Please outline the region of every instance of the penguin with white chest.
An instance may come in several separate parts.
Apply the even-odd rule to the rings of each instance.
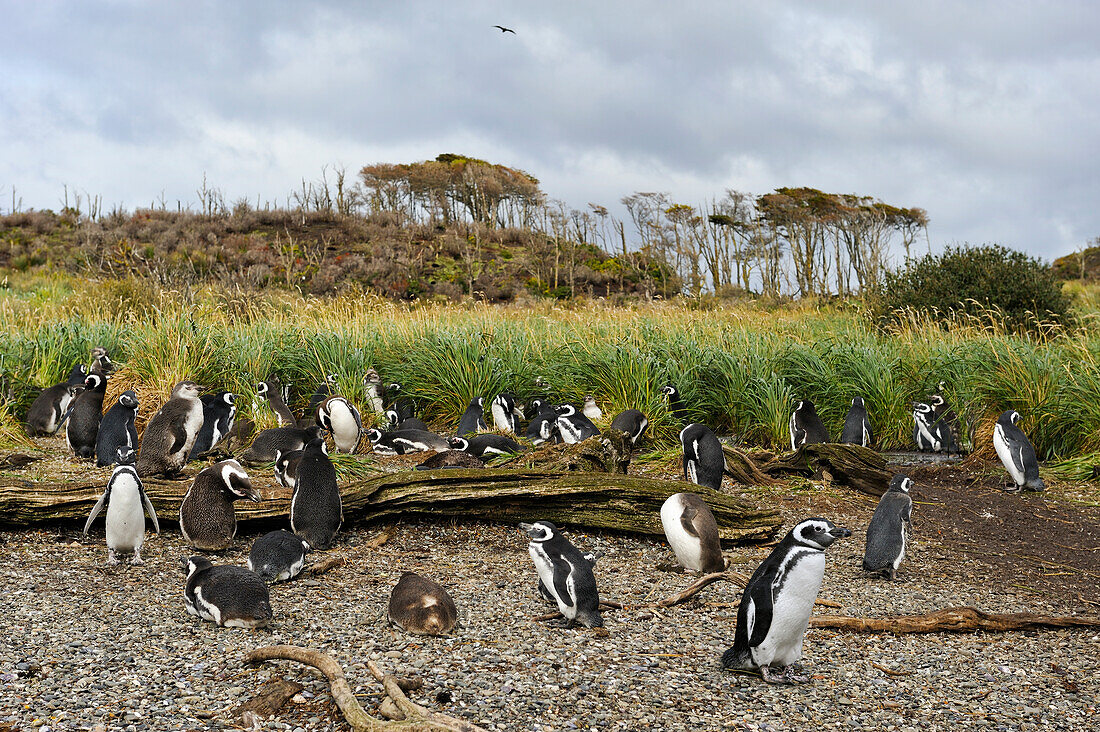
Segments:
[[[325,399],[317,408],[317,423],[324,429],[330,431],[337,452],[344,453],[354,453],[358,447],[363,434],[361,416],[357,409],[345,398],[341,396],[332,396]]]
[[[304,450],[298,449],[284,453],[277,449],[276,456],[274,463],[274,472],[277,482],[284,487],[293,490],[297,481],[297,470]]]
[[[117,553],[131,553],[131,565],[143,565],[141,554],[145,532],[145,514],[149,516],[155,530],[159,535],[159,524],[152,504],[134,467],[135,455],[131,447],[122,446],[117,449],[115,460],[118,464],[111,476],[103,494],[93,507],[82,532],[86,537],[92,523],[106,504],[106,541],[108,549],[107,566],[118,565]]]
[[[796,450],[800,447],[807,444],[823,444],[829,442],[829,434],[820,418],[812,401],[808,400],[801,400],[797,404],[789,420],[789,427],[791,442],[791,449]]]
[[[180,473],[185,464],[203,423],[203,406],[199,396],[201,387],[193,381],[185,380],[175,385],[170,398],[153,416],[145,428],[137,463],[137,469],[140,476],[171,475]]]
[[[680,439],[683,449],[683,467],[685,479],[689,482],[716,490],[720,489],[726,465],[724,451],[716,435],[706,425],[695,423],[687,426],[680,432]]]
[[[526,438],[535,446],[548,442],[560,442],[561,438],[557,425],[557,419],[556,406],[546,401],[538,398],[531,400],[529,407],[533,410],[534,415],[529,423],[525,433]]]
[[[865,571],[879,573],[884,577],[894,581],[899,565],[905,556],[911,522],[912,501],[909,492],[914,482],[905,475],[895,475],[888,490],[882,495],[867,530],[865,552],[862,565]]]
[[[542,584],[554,598],[561,613],[565,617],[564,626],[571,627],[578,622],[589,628],[604,626],[599,610],[599,597],[591,561],[564,537],[553,523],[539,520],[532,524],[522,523],[518,525],[530,538],[529,551]]]
[[[138,444],[135,422],[139,402],[135,391],[129,390],[122,393],[101,420],[96,442],[97,467],[102,467],[114,463],[120,447],[136,448]]]
[[[203,424],[197,436],[189,456],[189,460],[195,460],[218,445],[232,430],[237,410],[234,393],[222,391],[201,399],[203,406]]]
[[[225,627],[258,628],[266,627],[271,623],[273,616],[267,584],[255,573],[245,568],[232,566],[214,566],[208,558],[198,556],[181,559],[181,568],[187,579],[185,590],[185,608],[189,614]]]
[[[43,436],[55,434],[62,424],[62,417],[68,412],[69,406],[83,388],[84,382],[88,374],[84,364],[75,364],[72,369],[67,380],[43,389],[30,405],[26,417],[28,434],[32,436]]]
[[[557,419],[556,423],[563,442],[567,444],[575,444],[601,434],[600,430],[596,427],[588,417],[577,411],[573,405],[565,404],[556,408]]]
[[[107,377],[101,374],[91,373],[86,377],[84,391],[77,396],[72,405],[66,427],[66,439],[69,446],[78,458],[89,459],[95,456],[96,443],[102,416],[102,408],[107,386]]]
[[[873,435],[866,408],[862,397],[857,396],[852,399],[850,410],[846,418],[839,442],[843,444],[854,444],[869,448],[873,440]]]
[[[914,427],[913,435],[915,445],[920,452],[940,452],[942,447],[939,437],[938,429],[934,428],[934,407],[924,403],[912,403]]]
[[[678,493],[671,496],[663,503],[660,514],[665,535],[680,564],[690,570],[707,573],[721,572],[726,568],[722,554],[717,523],[709,507],[700,496],[690,493]]]
[[[297,576],[303,570],[307,552],[311,549],[308,543],[290,532],[280,529],[268,533],[256,539],[251,547],[246,566],[263,580],[272,583],[289,580]]]
[[[196,476],[181,503],[179,513],[180,526],[184,539],[196,549],[207,551],[219,551],[230,547],[235,536],[237,525],[233,503],[242,498],[259,503],[261,496],[252,485],[247,474],[238,461],[230,459],[212,465],[203,470]]]
[[[1024,490],[1042,492],[1046,487],[1044,481],[1040,478],[1038,460],[1033,446],[1027,436],[1017,425],[1020,418],[1019,412],[1008,410],[1000,415],[994,428],[993,441],[995,449],[1004,466],[1015,484],[1006,490],[1015,493]]]
[[[492,399],[490,411],[497,429],[507,434],[518,434],[519,428],[519,421],[524,415],[517,405],[515,396],[508,392],[503,392]]]
[[[316,438],[306,444],[298,466],[297,479],[292,496],[290,510],[291,530],[315,549],[326,550],[331,547],[342,523],[342,503],[335,469],[327,453],[327,449],[323,440]]]
[[[743,592],[738,612],[734,645],[722,655],[722,667],[732,670],[759,671],[766,682],[776,684],[804,683],[808,677],[796,675],[793,665],[801,659],[803,640],[811,612],[824,576],[825,564],[825,550],[838,539],[850,536],[850,531],[823,518],[813,518],[802,521],[792,528],[753,574]]]
[[[279,427],[297,427],[298,423],[292,412],[287,405],[281,392],[280,381],[276,378],[272,378],[256,385],[256,392],[259,397],[264,399],[276,416]]]

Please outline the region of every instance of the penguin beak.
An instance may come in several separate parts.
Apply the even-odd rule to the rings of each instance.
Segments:
[[[829,531],[830,535],[837,539],[849,537],[852,535],[852,532],[848,529],[844,527],[835,527]]]
[[[518,528],[529,536],[532,536],[535,527],[531,524],[522,522],[518,524]]]

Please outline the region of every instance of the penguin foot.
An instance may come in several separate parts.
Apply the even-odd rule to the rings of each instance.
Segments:
[[[808,676],[797,673],[797,667],[793,664],[783,669],[782,678],[789,684],[802,684],[806,683],[810,680]]]
[[[762,679],[767,683],[777,685],[790,685],[796,683],[786,676],[786,668],[783,673],[777,673],[767,666],[763,666],[759,669]]]
[[[130,561],[130,565],[135,566],[140,566],[144,564],[144,562],[138,552],[135,552],[133,556]]]
[[[105,563],[105,566],[116,566],[120,563],[118,559],[111,553]]]
[[[574,625],[574,621],[563,617],[556,619],[548,621],[548,625],[552,627],[571,629]]]

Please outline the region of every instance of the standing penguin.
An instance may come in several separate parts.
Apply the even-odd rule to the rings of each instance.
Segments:
[[[845,421],[841,437],[839,442],[846,444],[856,444],[868,448],[873,440],[873,435],[864,402],[862,397],[857,396],[852,399],[851,407]]]
[[[357,409],[345,398],[341,396],[332,396],[325,399],[317,408],[317,421],[320,426],[331,433],[336,450],[342,453],[354,453],[358,447],[363,434],[361,417]]]
[[[792,528],[753,574],[743,592],[739,608],[734,643],[722,656],[722,667],[733,670],[758,670],[767,683],[804,683],[808,678],[795,674],[793,665],[801,658],[803,639],[814,603],[823,579],[825,567],[824,551],[838,539],[850,536],[852,532],[825,519],[811,518],[802,521]]]
[[[138,474],[142,476],[179,473],[185,464],[203,423],[203,408],[199,396],[201,387],[193,381],[185,380],[175,385],[170,398],[154,415],[145,428],[137,463]]]
[[[557,416],[556,407],[548,402],[541,399],[533,399],[529,406],[535,412],[525,432],[526,438],[535,446],[548,442],[561,442],[560,433],[557,426]]]
[[[934,409],[930,405],[922,403],[913,403],[914,433],[914,441],[918,450],[922,452],[939,452],[941,448],[938,432],[934,426]]]
[[[578,443],[590,438],[601,434],[600,430],[594,425],[590,419],[583,414],[578,412],[574,406],[567,404],[556,407],[557,421],[557,427],[563,442],[570,444]]]
[[[939,394],[935,394],[930,398],[929,403],[933,410],[932,421],[936,436],[940,443],[942,451],[949,454],[956,454],[961,451],[958,442],[958,416],[947,404],[943,396]],[[940,381],[938,388],[942,392],[945,383]]]
[[[643,436],[648,426],[648,420],[642,412],[636,409],[627,409],[619,414],[612,420],[611,428],[626,432],[630,438],[632,445],[637,443],[639,439]]]
[[[801,400],[797,404],[790,418],[789,425],[792,450],[807,444],[821,444],[829,442],[829,435],[816,411],[813,401]]]
[[[297,480],[292,496],[290,510],[290,519],[292,531],[308,543],[313,549],[326,550],[330,548],[342,523],[342,506],[335,468],[328,456],[324,441],[316,437],[305,446],[298,468]]]
[[[564,627],[572,627],[577,621],[589,628],[602,627],[603,623],[599,610],[599,598],[591,561],[562,535],[553,523],[539,520],[532,524],[520,523],[518,527],[530,536],[529,551],[541,582],[554,598],[560,611],[565,619]]]
[[[84,364],[75,364],[66,381],[47,387],[36,397],[30,406],[26,415],[28,434],[32,436],[43,436],[55,434],[62,424],[62,418],[68,411],[69,406],[83,387],[88,372]]]
[[[274,463],[274,471],[277,482],[284,487],[293,490],[297,481],[297,470],[303,453],[303,449],[289,451],[285,453],[280,450],[276,450],[276,457]]]
[[[180,528],[184,538],[192,547],[205,551],[218,551],[230,547],[237,531],[237,525],[233,502],[243,497],[258,503],[262,497],[252,486],[247,474],[237,461],[230,459],[212,465],[198,473],[184,497],[179,510]]]
[[[599,421],[602,419],[603,415],[602,411],[596,402],[594,396],[588,394],[585,398],[582,408],[582,412],[584,416],[594,423]]]
[[[247,568],[255,573],[264,581],[273,583],[292,579],[300,573],[304,566],[306,555],[310,548],[307,542],[285,530],[274,530],[255,540],[251,548],[247,562]]]
[[[680,564],[690,570],[707,573],[722,572],[725,568],[725,562],[722,556],[718,527],[712,512],[702,498],[693,493],[678,493],[671,496],[663,503],[660,514],[665,535]]]
[[[485,431],[488,429],[483,416],[483,397],[475,397],[470,402],[465,412],[460,419],[456,432],[456,437],[467,437],[474,433]]]
[[[105,376],[115,370],[115,364],[111,361],[107,349],[101,346],[94,347],[91,353],[93,361],[91,373],[97,373]]]
[[[687,422],[688,416],[687,408],[677,388],[671,384],[667,384],[659,390],[665,395],[668,402],[669,411],[676,422],[682,424]]]
[[[190,461],[197,459],[203,454],[211,450],[229,434],[232,429],[237,410],[235,402],[235,395],[229,392],[222,391],[201,399],[203,403],[203,424],[197,436],[189,456]]]
[[[683,450],[683,467],[685,479],[689,482],[716,490],[720,489],[726,464],[724,452],[720,442],[712,430],[704,424],[694,423],[684,428],[679,435]]]
[[[367,399],[367,405],[370,411],[375,414],[384,417],[386,409],[385,406],[385,388],[383,387],[381,377],[375,369],[369,367],[363,380]]]
[[[449,633],[454,627],[457,621],[457,608],[452,598],[442,586],[435,582],[412,572],[404,572],[391,593],[388,605],[388,619],[409,633],[425,635],[443,635]]]
[[[518,434],[519,428],[519,421],[523,415],[517,406],[515,396],[507,392],[503,392],[492,399],[491,412],[495,427],[506,434]],[[466,435],[458,435],[462,438]]]
[[[117,401],[102,418],[98,432],[96,443],[97,466],[101,467],[115,463],[118,447],[136,448],[138,444],[135,422],[139,403],[136,393],[130,389],[118,397]]]
[[[66,441],[78,458],[89,459],[95,456],[96,442],[102,417],[102,408],[107,386],[107,376],[91,372],[86,378],[84,390],[73,402],[66,427]]]
[[[413,398],[405,394],[401,383],[390,383],[386,390],[391,393],[389,408],[387,411],[387,418],[390,411],[396,412],[397,423],[414,418],[416,414],[416,404]]]
[[[108,548],[107,566],[118,565],[117,553],[132,553],[131,565],[144,564],[140,553],[143,545],[145,530],[144,522],[146,512],[152,522],[155,531],[159,534],[159,525],[155,511],[139,477],[134,467],[135,455],[131,447],[121,446],[116,451],[115,460],[118,464],[110,478],[104,493],[94,506],[86,522],[83,532],[86,537],[93,521],[107,504],[106,525],[106,541]]]
[[[909,492],[914,482],[907,477],[899,474],[895,475],[888,490],[882,495],[867,530],[865,552],[862,566],[865,571],[881,573],[883,577],[894,581],[897,569],[905,555],[911,522],[912,502]]]
[[[998,456],[1014,482],[1014,486],[1006,489],[1008,492],[1017,493],[1024,489],[1037,492],[1045,491],[1045,482],[1040,478],[1038,462],[1035,450],[1027,436],[1017,425],[1020,415],[1015,410],[1008,410],[1001,414],[994,428],[993,441]]]
[[[189,614],[225,627],[259,628],[268,626],[273,617],[268,586],[258,575],[247,569],[234,566],[214,566],[208,558],[198,556],[181,559],[181,568],[187,578],[185,593],[185,608]]]
[[[287,405],[281,392],[280,382],[277,378],[273,377],[256,385],[256,394],[265,400],[276,416],[279,427],[290,426],[295,428],[298,424],[293,413]]]

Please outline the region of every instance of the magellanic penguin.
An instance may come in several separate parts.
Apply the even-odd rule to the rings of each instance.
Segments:
[[[144,429],[136,467],[140,476],[180,473],[185,464],[203,423],[203,407],[198,395],[202,387],[192,381],[185,380],[175,385],[170,398],[154,415]]]
[[[518,434],[520,420],[524,415],[517,405],[515,396],[508,392],[503,392],[492,399],[491,412],[495,427],[506,434]]]
[[[264,399],[276,416],[279,427],[297,427],[298,423],[290,409],[287,405],[281,392],[281,387],[278,379],[273,377],[256,385],[256,394]]]
[[[387,411],[387,415],[389,422],[389,431],[419,430],[426,432],[431,432],[426,423],[415,417],[411,417],[404,419],[400,419],[396,410],[391,409]]]
[[[86,537],[94,520],[106,504],[106,541],[108,549],[107,565],[118,565],[117,553],[132,553],[131,565],[143,565],[141,554],[145,532],[145,513],[149,516],[155,530],[159,535],[159,524],[152,504],[134,467],[135,457],[134,451],[129,446],[119,446],[116,451],[115,461],[119,464],[114,470],[103,494],[94,506],[86,522],[83,532]]]
[[[361,416],[357,409],[345,398],[341,396],[332,396],[325,399],[317,409],[317,421],[320,426],[331,433],[337,453],[354,453],[358,447],[363,434]]]
[[[648,420],[642,412],[636,409],[627,409],[619,414],[612,420],[611,428],[619,430],[627,433],[631,440],[631,444],[636,445],[644,434],[648,426]]]
[[[865,571],[881,573],[885,577],[891,580],[895,579],[897,569],[905,556],[911,522],[912,502],[909,492],[913,482],[905,475],[895,475],[888,490],[882,495],[867,530],[865,552],[862,566]]]
[[[472,436],[468,439],[464,438],[450,438],[448,442],[451,449],[464,451],[476,457],[490,457],[494,455],[506,455],[523,452],[526,448],[514,440],[506,436],[492,433],[485,433]]]
[[[299,449],[283,453],[279,450],[276,450],[276,458],[274,462],[274,471],[277,482],[284,487],[293,490],[296,484],[297,478],[297,470],[304,450]]]
[[[869,448],[873,440],[873,435],[866,408],[862,397],[853,397],[849,412],[846,418],[839,443],[856,444]]]
[[[918,450],[922,452],[941,452],[941,447],[938,431],[934,426],[934,409],[930,405],[922,403],[913,403],[914,433],[913,431],[914,441]]]
[[[685,479],[689,482],[716,490],[720,489],[726,466],[725,455],[722,446],[714,432],[706,425],[695,423],[687,426],[680,432],[680,439],[683,449],[683,468]]]
[[[189,614],[225,627],[260,628],[268,626],[273,618],[268,586],[256,573],[244,568],[232,566],[214,566],[206,557],[192,556],[181,560],[181,568],[187,578],[185,593],[185,607]]]
[[[72,369],[67,380],[53,385],[42,390],[29,407],[26,417],[28,434],[32,436],[45,436],[55,434],[62,424],[62,417],[68,412],[69,406],[83,387],[85,379],[88,375],[86,367],[82,364],[75,364]]]
[[[192,448],[189,459],[194,460],[215,447],[229,434],[232,429],[237,411],[234,394],[224,391],[220,391],[215,394],[204,397],[200,400],[203,404],[203,424]]]
[[[66,439],[69,446],[78,458],[89,459],[95,456],[96,442],[102,417],[102,408],[107,386],[107,377],[101,374],[91,373],[85,378],[85,388],[76,398],[72,404],[66,426]]]
[[[582,408],[582,412],[584,416],[594,423],[602,420],[603,414],[601,409],[597,404],[594,396],[590,395],[585,397]]]
[[[556,596],[552,594],[547,588],[539,576],[537,584],[537,591],[539,595],[543,600],[552,605],[556,605],[557,601]],[[596,551],[591,551],[583,554],[584,559],[588,561],[591,566],[595,566],[599,557],[602,556],[602,552]]]
[[[565,404],[556,408],[557,419],[556,423],[563,442],[570,444],[578,443],[590,438],[601,434],[600,430],[583,414],[577,411],[573,405]]]
[[[416,417],[416,403],[413,398],[404,393],[403,385],[395,382],[388,385],[387,390],[391,395],[387,415],[391,410],[396,413],[397,419],[397,423]]]
[[[829,442],[829,435],[816,411],[813,401],[802,400],[797,403],[790,417],[789,426],[792,450],[807,444],[821,444]]]
[[[467,437],[472,434],[484,431],[488,429],[484,419],[483,411],[483,397],[475,397],[470,402],[466,410],[460,420],[456,432],[456,437]]]
[[[306,444],[298,469],[297,481],[292,496],[290,510],[290,519],[292,531],[308,543],[313,549],[326,550],[333,546],[334,539],[342,523],[342,505],[335,468],[328,456],[324,441],[318,437]]]
[[[276,530],[267,533],[255,540],[251,548],[247,562],[247,568],[255,573],[264,581],[272,583],[289,580],[298,575],[303,569],[307,552],[310,548],[308,543],[286,530]]]
[[[137,449],[138,443],[135,422],[139,402],[135,391],[128,390],[121,394],[102,419],[97,436],[96,447],[97,466],[101,467],[115,463],[119,446]]]
[[[559,610],[565,619],[565,627],[571,627],[578,622],[589,628],[603,626],[603,621],[599,611],[599,597],[591,561],[565,538],[553,523],[539,520],[532,524],[522,523],[518,525],[530,538],[529,551],[542,583],[555,599]]]
[[[450,633],[457,621],[457,608],[452,598],[441,585],[414,572],[404,572],[391,593],[388,605],[389,620],[409,633],[424,635],[442,635]]]
[[[812,609],[823,579],[825,567],[824,552],[835,540],[852,535],[850,531],[823,518],[813,518],[802,521],[792,528],[753,574],[743,592],[738,614],[734,645],[722,655],[722,667],[733,670],[758,670],[767,683],[802,683],[809,679],[795,674],[793,666],[802,656],[803,639]]]
[[[678,389],[671,384],[667,384],[660,389],[665,396],[668,402],[668,408],[675,421],[679,424],[683,424],[687,422],[688,418],[688,413],[686,405],[683,400]]]
[[[557,425],[557,414],[555,405],[541,399],[532,399],[529,406],[533,410],[534,415],[529,423],[525,433],[526,438],[535,446],[548,442],[560,442],[561,438]]]
[[[680,564],[690,570],[707,573],[721,572],[726,568],[722,555],[717,523],[709,507],[698,495],[690,493],[678,493],[671,496],[663,503],[660,514],[665,535]]]
[[[367,405],[371,413],[381,416],[384,416],[386,410],[385,405],[385,388],[383,387],[381,377],[375,369],[369,368],[366,373],[363,381],[367,398]]]
[[[993,441],[997,453],[1015,485],[1005,490],[1009,492],[1018,492],[1024,489],[1037,492],[1045,491],[1045,482],[1040,478],[1038,462],[1035,450],[1025,433],[1016,425],[1021,416],[1015,410],[1008,410],[1001,414],[994,428]]]
[[[334,393],[337,386],[337,374],[328,374],[318,386],[310,399],[305,413],[302,420],[299,422],[299,426],[304,427],[314,424],[317,417],[317,409],[324,400]]]
[[[430,451],[442,452],[452,449],[450,442],[447,438],[429,431],[411,429],[383,432],[376,429],[369,429],[366,433],[375,453],[381,455],[399,455]]]
[[[286,453],[303,449],[306,443],[313,439],[323,435],[323,429],[316,424],[305,428],[291,427],[270,428],[257,435],[252,444],[243,454],[242,461],[246,464],[253,465],[275,461],[279,452]]]
[[[961,452],[958,439],[959,419],[957,415],[947,404],[945,399],[941,394],[937,393],[930,398],[929,403],[933,410],[933,424],[944,453],[955,454]],[[938,391],[943,391],[945,383],[941,381],[938,385]]]
[[[92,349],[91,353],[93,361],[91,372],[106,376],[115,370],[115,364],[111,361],[107,349],[101,346],[97,346]]]
[[[206,551],[219,551],[230,547],[235,536],[237,527],[233,502],[242,498],[258,503],[262,498],[252,485],[247,473],[236,460],[230,459],[211,465],[196,475],[180,506],[179,514],[180,526],[184,539],[194,548]]]

